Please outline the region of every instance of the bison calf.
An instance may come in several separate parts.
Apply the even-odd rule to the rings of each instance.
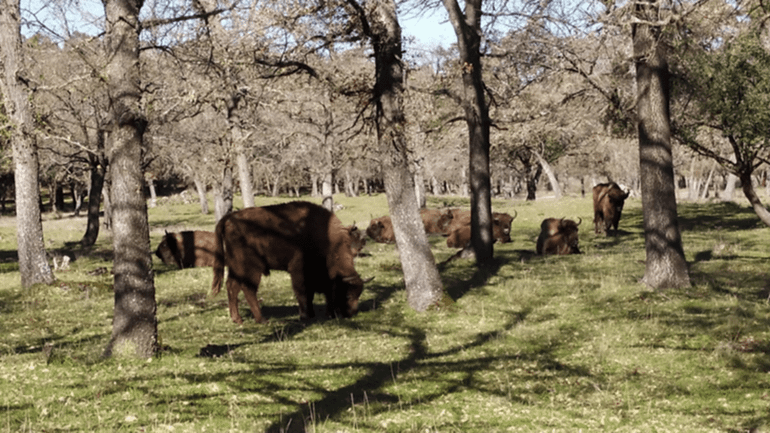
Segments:
[[[354,268],[354,260],[349,230],[343,227],[340,221],[334,214],[322,207],[308,202],[299,201],[269,206],[248,208],[227,215],[220,220],[216,227],[216,246],[212,294],[217,295],[221,288],[225,266],[229,269],[226,285],[230,315],[233,321],[240,324],[242,320],[238,310],[238,293],[242,290],[256,322],[264,322],[256,295],[262,275],[269,275],[269,270],[284,270],[289,272],[293,290],[299,306],[300,317],[304,320],[314,317],[313,299],[316,292],[325,295],[328,315],[350,317],[356,313],[364,282]]]
[[[629,195],[629,191],[624,191],[614,182],[595,185],[593,189],[594,221],[595,229],[595,233],[603,233],[606,235],[610,235],[610,227],[614,228],[614,232],[617,233],[618,226],[625,200]]]
[[[166,232],[155,253],[166,265],[172,266],[176,266],[180,269],[194,267],[206,267],[214,265],[214,253],[216,242],[215,233],[206,231],[183,231],[178,233],[172,233]]]
[[[541,224],[541,231],[538,237],[536,247],[536,251],[538,255],[556,254],[560,255],[573,254],[580,254],[578,243],[578,226],[583,222],[581,218],[577,223],[569,219],[546,218]]]

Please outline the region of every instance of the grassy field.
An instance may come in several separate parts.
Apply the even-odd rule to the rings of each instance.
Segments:
[[[655,292],[640,284],[645,258],[639,199],[628,200],[618,237],[606,238],[593,235],[590,197],[533,202],[494,201],[495,210],[519,213],[512,227],[513,243],[496,246],[497,269],[487,274],[478,273],[470,260],[457,260],[440,269],[453,306],[418,314],[407,306],[396,247],[370,243],[355,265],[363,277],[375,277],[362,295],[362,311],[353,319],[300,323],[286,273],[274,271],[259,288],[268,325],[256,325],[241,302],[246,324],[239,326],[229,321],[225,294],[210,298],[211,269],[172,270],[154,257],[160,337],[164,351],[149,361],[103,359],[101,355],[110,336],[113,300],[111,275],[98,272],[111,267],[109,234],[103,232],[97,246],[88,252],[68,246],[85,232],[85,219],[45,215],[46,244],[53,250],[66,250],[77,257],[54,285],[21,290],[15,255],[15,222],[6,216],[0,224],[0,431],[301,432],[590,432],[717,432],[770,431],[770,281],[768,274],[770,234],[747,206],[727,203],[680,204],[681,225],[693,286],[686,289]],[[581,255],[543,258],[533,255],[541,219],[551,217],[581,217]],[[150,210],[152,246],[156,246],[165,230],[213,229],[213,215],[201,215],[196,206],[167,202]],[[357,198],[335,197],[345,207],[337,213],[343,222],[365,226],[371,217],[387,213],[384,195]],[[452,256],[442,238],[431,238],[437,262]],[[432,197],[430,207],[467,204],[460,198]],[[315,308],[323,318],[323,298]],[[258,199],[258,206],[279,200]]]

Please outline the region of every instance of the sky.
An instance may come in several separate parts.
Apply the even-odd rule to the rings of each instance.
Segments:
[[[425,14],[419,17],[414,17],[413,15],[403,14],[399,17],[402,27],[402,32],[405,37],[412,36],[417,39],[417,49],[428,50],[438,45],[447,47],[456,42],[456,37],[451,25],[448,21],[447,13],[441,8],[432,14]],[[46,7],[47,0],[22,0],[22,8],[41,14],[37,17],[45,19],[51,9]],[[99,15],[103,14],[103,7],[100,0],[81,0],[73,4],[73,7],[81,9],[87,14]],[[76,23],[79,15],[76,11],[72,11],[70,18],[70,24]]]
[[[447,47],[456,42],[456,36],[452,27],[448,20],[446,12],[442,10],[433,14],[415,18],[399,17],[401,23],[403,36],[415,36],[421,49],[429,49],[437,45]]]

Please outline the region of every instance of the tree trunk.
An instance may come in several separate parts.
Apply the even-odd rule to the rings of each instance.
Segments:
[[[397,19],[395,2],[390,0],[376,3],[372,11],[372,42],[375,54],[376,81],[374,89],[374,98],[377,111],[376,115],[378,147],[382,156],[386,195],[405,281],[408,305],[420,312],[440,303],[444,295],[443,287],[419,212],[412,174],[409,169],[409,162],[405,131],[405,120],[403,110],[404,74],[402,60],[401,29]]]
[[[333,212],[333,174],[330,168],[326,167],[329,170],[322,175],[322,206],[328,210]]]
[[[108,166],[106,169],[104,187],[102,193],[102,198],[104,206],[104,217],[102,222],[106,230],[112,230],[112,218],[111,183],[111,174]]]
[[[661,31],[648,24],[634,24],[632,28],[633,47],[636,66],[638,99],[640,166],[642,203],[646,251],[646,267],[643,282],[649,286],[657,289],[686,287],[690,285],[688,269],[684,254],[678,222],[671,142],[669,103],[669,74],[663,46],[657,38]],[[656,0],[636,3],[636,17],[645,22],[654,22],[658,19],[659,5]]]
[[[738,179],[736,175],[732,173],[728,173],[726,177],[726,184],[724,189],[720,197],[722,201],[733,201],[734,197],[735,186]]]
[[[546,175],[552,188],[554,195],[555,199],[560,199],[563,194],[560,186],[551,166],[548,162],[539,152],[533,151],[543,171]]]
[[[14,167],[18,253],[21,284],[24,288],[39,283],[50,284],[56,281],[47,260],[44,241],[40,207],[39,164],[34,127],[34,121],[28,93],[24,87],[22,48],[20,29],[20,9],[18,0],[0,0],[0,65],[3,74],[0,83],[5,112],[13,126],[10,137]]]
[[[762,222],[768,226],[770,226],[770,212],[761,202],[753,186],[750,172],[742,175],[740,177],[742,189],[753,209]]]
[[[105,71],[111,110],[108,158],[111,172],[113,213],[114,289],[115,301],[112,336],[104,356],[116,355],[145,358],[151,357],[158,348],[155,290],[150,249],[149,230],[146,202],[144,196],[144,177],[141,164],[144,147],[143,137],[147,124],[141,106],[141,91],[139,61],[139,23],[138,18],[143,0],[104,0],[106,23],[105,45],[110,61]]]
[[[456,34],[463,74],[463,92],[467,98],[463,103],[469,135],[469,161],[471,196],[471,246],[479,266],[487,266],[492,264],[493,250],[490,168],[490,122],[488,108],[485,101],[481,62],[481,34],[482,0],[465,0],[465,14],[456,0],[442,0]]]
[[[238,168],[240,187],[244,207],[254,207],[255,204],[254,199],[254,194],[252,184],[251,168],[243,144],[243,140],[242,138],[238,140],[242,143],[236,146],[236,159]],[[238,133],[239,136],[243,134]]]
[[[106,168],[106,159],[103,154],[104,148],[104,132],[99,130],[97,138],[98,142],[97,147],[97,155],[92,154],[89,158],[90,162],[90,181],[91,185],[89,193],[89,197],[87,219],[87,227],[86,232],[80,242],[82,246],[87,247],[93,246],[98,238],[99,231],[100,217],[101,198],[105,180]]]
[[[215,216],[215,221],[218,221],[233,210],[233,178],[232,167],[229,161],[225,163],[222,180],[220,184],[214,188]]]
[[[200,205],[202,214],[209,214],[209,208],[208,201],[206,195],[206,188],[203,182],[199,178],[198,176],[194,176],[193,180],[199,200]]]
[[[149,190],[150,196],[150,200],[149,207],[151,208],[155,208],[157,204],[157,196],[155,187],[154,183],[154,179],[150,178],[148,182],[147,181],[147,186]]]

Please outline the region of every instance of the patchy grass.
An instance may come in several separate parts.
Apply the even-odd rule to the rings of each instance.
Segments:
[[[260,292],[268,325],[251,323],[243,302],[245,326],[232,324],[226,310],[226,296],[210,297],[211,269],[171,270],[155,258],[159,329],[163,352],[149,362],[101,358],[110,335],[113,302],[111,274],[98,271],[111,268],[109,234],[103,232],[96,247],[83,252],[74,244],[86,230],[84,218],[46,217],[45,236],[50,249],[76,257],[54,285],[21,290],[15,258],[15,225],[9,217],[0,220],[0,431],[468,432],[513,431],[766,431],[770,426],[770,283],[767,270],[769,234],[748,207],[731,204],[680,204],[680,222],[694,286],[683,290],[651,291],[638,282],[645,269],[639,200],[629,200],[617,238],[593,235],[591,198],[566,198],[559,201],[518,202],[494,201],[495,210],[517,212],[510,244],[496,245],[497,268],[481,274],[470,261],[456,260],[441,268],[452,306],[419,314],[407,307],[396,247],[370,243],[356,267],[364,277],[375,276],[364,292],[361,313],[353,319],[300,322],[286,273],[276,271],[264,280]],[[581,256],[540,258],[534,255],[535,240],[543,217],[582,218]],[[152,245],[156,246],[165,230],[213,229],[213,215],[200,215],[196,205],[165,204],[150,210]],[[386,213],[386,199],[381,195],[356,198],[337,197],[342,222],[365,227],[371,217]],[[452,255],[442,238],[430,239],[439,262]],[[431,206],[468,204],[466,200],[453,197],[430,197]]]

